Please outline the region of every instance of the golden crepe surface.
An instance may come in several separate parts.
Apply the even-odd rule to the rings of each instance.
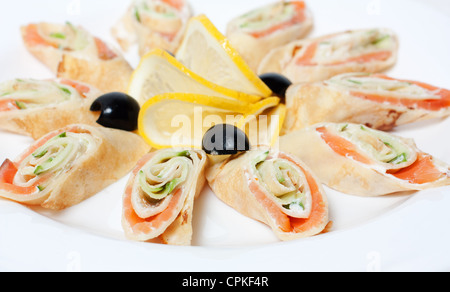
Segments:
[[[95,126],[98,115],[90,111],[90,107],[92,103],[98,96],[103,95],[101,91],[87,84],[64,79],[50,80],[16,79],[0,83],[0,129],[23,135],[30,136],[36,140],[48,133],[72,124],[85,124]]]
[[[331,188],[346,194],[361,196],[380,196],[400,192],[416,191],[450,185],[450,168],[447,164],[432,156],[418,149],[413,140],[400,137],[381,131],[375,130],[359,124],[341,123],[324,123],[293,132],[280,138],[280,150],[297,156],[305,162],[317,175],[322,183]]]
[[[64,24],[43,23],[30,24],[21,28],[22,37],[25,45],[29,52],[44,64],[55,74],[61,78],[76,80],[89,84],[105,92],[117,91],[122,92],[126,92],[127,86],[133,70],[129,64],[124,58],[119,51],[113,48],[98,38],[93,36],[82,27],[77,27],[68,22]]]
[[[39,206],[54,210],[61,210],[78,204],[101,191],[127,174],[144,154],[148,152],[150,147],[137,135],[129,132],[85,125],[71,125],[56,131],[52,132],[38,140],[14,161],[7,159],[0,168],[0,196],[26,205]]]
[[[201,192],[205,183],[205,177],[204,172],[207,166],[207,154],[200,150],[178,149],[164,149],[145,155],[137,164],[128,182],[123,198],[123,207],[122,224],[126,237],[131,240],[140,241],[149,241],[173,245],[191,245],[193,233],[192,223],[194,200]]]
[[[133,0],[125,14],[112,29],[112,33],[121,46],[123,50],[128,51],[132,45],[137,43],[139,48],[139,55],[143,56],[150,51],[157,48],[166,50],[172,53],[175,53],[183,37],[187,22],[191,18],[192,14],[191,8],[188,1],[182,0],[177,1],[159,0]]]
[[[250,11],[232,20],[228,23],[226,35],[232,45],[241,55],[252,69],[256,72],[261,61],[271,50],[287,44],[295,40],[303,39],[311,30],[313,26],[313,19],[311,11],[308,9],[304,1],[279,1]]]
[[[316,38],[295,41],[281,47],[274,49],[265,56],[258,69],[258,74],[271,73],[279,73],[285,76],[294,83],[323,81],[340,74],[353,72],[378,73],[388,69],[396,63],[398,52],[398,39],[395,33],[388,29],[367,29],[363,30],[357,30],[338,33]]]
[[[369,127],[385,131],[390,130],[397,126],[419,121],[450,116],[450,91],[445,89],[420,82],[396,79],[380,74],[350,73],[336,76],[326,81],[309,84],[297,84],[289,88],[286,95],[287,113],[283,133],[287,133],[323,122],[331,122],[338,123],[345,122],[363,124]]]
[[[207,172],[207,179],[211,188],[219,199],[242,214],[270,226],[276,236],[282,241],[286,241],[313,236],[322,232],[328,224],[328,204],[326,195],[321,185],[309,168],[297,158],[289,154],[263,148],[259,148],[236,156],[232,156],[227,160],[214,164]]]

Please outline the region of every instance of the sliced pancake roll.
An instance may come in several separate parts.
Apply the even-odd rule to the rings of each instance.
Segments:
[[[264,223],[270,226],[276,236],[282,241],[286,241],[313,236],[322,232],[328,224],[328,204],[326,195],[320,183],[306,165],[297,158],[289,154],[260,148],[231,158],[215,165],[207,171],[207,180],[214,193],[224,202],[242,214],[246,216]]]
[[[133,44],[138,44],[139,50],[139,54],[143,56],[150,51],[157,48],[166,50],[172,53],[175,53],[183,37],[187,23],[192,16],[191,8],[187,0],[133,0],[126,13],[112,29],[112,33],[124,50],[128,51]]]
[[[346,123],[339,124],[331,123],[324,123],[288,134],[280,138],[280,149],[297,156],[310,166],[324,184],[338,191],[348,194],[360,196],[380,196],[405,191],[415,191],[450,185],[450,167],[445,163],[418,149],[414,141],[369,128],[363,125]]]
[[[353,72],[378,73],[383,71],[393,66],[397,62],[398,48],[398,39],[395,33],[388,29],[367,29],[343,32],[317,38],[295,41],[269,52],[262,61],[258,69],[258,74],[269,73],[271,72],[283,74],[294,83],[323,81],[340,74]]]
[[[150,241],[173,245],[191,245],[193,233],[192,223],[194,200],[200,193],[205,183],[204,173],[207,163],[206,152],[195,150],[187,150],[165,149],[145,155],[137,164],[128,182],[123,199],[123,208],[122,225],[127,239],[138,241]]]
[[[119,51],[113,48],[100,39],[91,35],[88,31],[81,27],[76,26],[68,22],[64,24],[45,23],[30,24],[22,27],[21,30],[23,41],[29,52],[44,64],[54,73],[59,77],[84,82],[96,87],[105,92],[118,91],[125,92],[127,88],[129,80],[133,70],[129,64],[124,58]]]
[[[298,84],[290,87],[286,95],[287,110],[286,123],[284,127],[284,133],[293,131],[319,123],[326,122],[340,123],[345,122],[363,124],[369,127],[386,131],[398,126],[414,122],[436,118],[446,117],[450,115],[450,91],[445,89],[420,82],[396,79],[380,74],[350,73],[336,76],[324,82],[318,82],[310,84]]]
[[[250,11],[230,21],[227,28],[227,37],[236,50],[238,51],[253,70],[257,71],[259,65],[264,56],[268,54],[270,50],[283,46],[293,41],[301,39],[309,33],[313,25],[313,19],[312,14],[304,1],[279,1]]]
[[[96,125],[97,115],[89,110],[92,103],[98,96],[102,95],[101,91],[87,84],[64,79],[50,80],[16,79],[0,83],[0,129],[28,136],[37,139],[48,133],[72,124],[81,124]]]
[[[150,149],[138,135],[123,131],[83,125],[72,125],[65,128],[52,132],[38,140],[14,161],[7,159],[0,168],[0,196],[26,205],[41,206],[48,209],[61,210],[75,205],[94,195],[126,175],[133,167],[140,157]]]

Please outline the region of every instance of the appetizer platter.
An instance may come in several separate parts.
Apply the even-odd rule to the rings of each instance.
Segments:
[[[288,1],[273,0],[217,3],[203,0],[145,0],[84,2],[75,0],[55,5],[58,16],[44,9],[45,4],[22,0],[10,5],[35,5],[34,10],[12,20],[4,35],[11,45],[0,49],[5,68],[0,75],[0,225],[0,270],[49,270],[238,271],[379,270],[441,270],[449,267],[450,259],[445,251],[450,241],[445,222],[450,220],[450,142],[448,131],[450,125],[449,40],[434,41],[450,23],[450,18],[417,1],[400,0]],[[430,22],[419,24],[410,15],[424,15]],[[401,8],[408,4],[408,14]]]

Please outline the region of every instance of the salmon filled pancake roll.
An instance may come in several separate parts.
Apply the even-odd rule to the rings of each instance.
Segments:
[[[324,123],[288,134],[280,138],[280,149],[298,156],[316,172],[321,182],[338,191],[348,194],[360,196],[378,196],[407,191],[416,191],[450,185],[450,169],[449,165],[418,149],[413,140],[400,137],[385,132],[372,129],[360,124],[337,123]]]
[[[257,72],[260,74],[273,72],[283,74],[294,83],[323,81],[340,74],[353,72],[378,73],[388,69],[396,63],[398,52],[398,39],[395,33],[388,29],[368,29],[362,30],[349,31],[312,39],[301,40],[292,42],[284,46],[275,49],[268,53],[261,62]]]
[[[0,197],[27,205],[38,206],[54,210],[61,210],[75,205],[94,195],[124,176],[130,171],[141,156],[150,149],[139,136],[128,132],[84,125],[72,125],[65,128],[52,132],[38,140],[14,161],[6,159],[0,168]]]
[[[80,124],[96,125],[97,115],[88,110],[92,103],[98,96],[102,95],[101,91],[87,84],[64,79],[48,80],[22,79],[14,79],[0,84],[0,129],[19,134],[30,136],[35,139],[37,139],[48,133],[72,124]]]
[[[112,32],[114,36],[124,50],[128,51],[131,45],[138,44],[139,55],[143,56],[150,51],[157,48],[166,50],[171,53],[175,53],[183,37],[187,23],[192,16],[191,8],[187,0],[134,0],[121,20],[113,27]]]
[[[258,8],[236,18],[229,22],[226,36],[234,47],[241,55],[251,68],[256,72],[261,61],[269,51],[304,37],[311,31],[313,24],[313,19],[312,14],[304,1],[279,1],[274,3]]]
[[[35,23],[24,26],[21,29],[22,37],[25,45],[29,52],[44,64],[55,74],[59,77],[84,82],[96,87],[105,92],[118,91],[125,92],[133,70],[129,64],[124,58],[119,51],[107,44],[99,38],[95,37],[83,28],[68,22],[64,24],[44,23]]]
[[[397,79],[379,74],[349,73],[334,77],[326,81],[309,84],[297,84],[288,89],[286,96],[287,110],[286,123],[283,131],[286,133],[324,122],[331,122],[338,123],[345,122],[363,124],[369,127],[386,131],[398,126],[419,121],[450,116],[450,91],[421,82]]]
[[[194,150],[184,150],[166,149],[150,153],[143,157],[137,165],[129,179],[123,198],[123,208],[122,225],[127,239],[138,241],[148,241],[173,245],[191,245],[193,233],[192,223],[194,202],[195,198],[200,194],[205,183],[204,173],[207,163],[206,152]]]
[[[270,226],[276,236],[282,241],[286,241],[313,236],[322,232],[328,224],[328,204],[326,195],[320,183],[307,166],[296,157],[286,153],[263,149],[258,149],[232,157],[211,167],[207,173],[207,179],[211,188],[218,198],[242,214]]]

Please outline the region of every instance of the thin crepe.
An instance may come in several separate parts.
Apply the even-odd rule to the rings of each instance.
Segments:
[[[55,74],[60,78],[70,79],[80,81],[91,85],[105,92],[110,92],[115,91],[126,92],[129,80],[131,76],[133,69],[118,50],[110,46],[98,38],[93,36],[83,28],[74,26],[70,23],[64,24],[66,25],[41,22],[43,23],[31,24],[21,27],[21,32],[24,43],[29,52],[33,55],[45,65]]]
[[[377,73],[384,71],[393,66],[397,62],[398,48],[398,39],[395,33],[388,29],[367,29],[363,30],[348,31],[311,39],[295,41],[270,51],[263,59],[258,69],[258,74],[269,73],[279,73],[284,75],[294,83],[323,81],[340,74],[354,72]]]
[[[296,157],[286,153],[263,149],[257,149],[237,156],[233,156],[222,162],[217,163],[207,171],[207,179],[211,188],[218,198],[245,216],[266,224],[271,228],[276,236],[282,241],[286,241],[313,236],[323,232],[329,223],[328,216],[328,204],[326,195],[321,185],[309,168]],[[272,164],[288,165],[282,171],[282,179],[278,178],[278,182],[273,180],[273,174],[274,168]],[[273,192],[281,195],[277,198]],[[293,190],[290,194],[282,195]]]
[[[363,125],[344,123],[340,124],[328,123],[324,123],[293,132],[280,137],[280,149],[297,156],[305,162],[317,175],[321,182],[329,187],[346,194],[361,196],[381,196],[401,192],[416,191],[450,185],[450,168],[447,164],[432,156],[418,149],[413,140],[404,138],[380,131],[368,128]]]
[[[122,224],[126,237],[131,240],[140,241],[150,241],[172,245],[191,245],[193,233],[192,223],[194,200],[202,191],[205,181],[204,172],[207,166],[206,154],[202,151],[183,149],[166,149],[153,152],[144,156],[137,164],[128,181],[123,198],[123,207]]]
[[[320,123],[325,122],[341,123],[345,122],[363,124],[372,128],[387,131],[401,125],[426,120],[445,117],[450,115],[450,91],[420,82],[395,79],[381,74],[350,73],[339,75],[327,81],[308,84],[297,84],[289,88],[286,94],[286,103],[287,107],[286,122],[283,129],[283,133],[287,133]]]
[[[54,80],[45,80],[17,79],[0,84],[0,103],[11,103],[8,109],[0,110],[0,129],[19,134],[29,136],[36,140],[48,133],[72,124],[84,124],[93,126],[97,126],[96,121],[98,118],[98,114],[91,112],[90,107],[93,101],[103,93],[101,91],[87,84],[62,79]]]
[[[157,48],[166,50],[172,53],[176,52],[183,36],[188,21],[192,15],[191,7],[188,2],[184,0],[178,1],[154,0],[133,0],[125,14],[112,29],[112,33],[121,46],[123,50],[128,51],[132,45],[137,43],[139,48],[139,55],[143,56],[150,51]]]
[[[242,56],[252,70],[257,71],[261,61],[271,50],[303,38],[310,32],[313,26],[313,19],[311,11],[307,8],[304,1],[284,1],[270,4],[256,9],[246,13],[232,20],[228,23],[226,35],[232,45]]]

